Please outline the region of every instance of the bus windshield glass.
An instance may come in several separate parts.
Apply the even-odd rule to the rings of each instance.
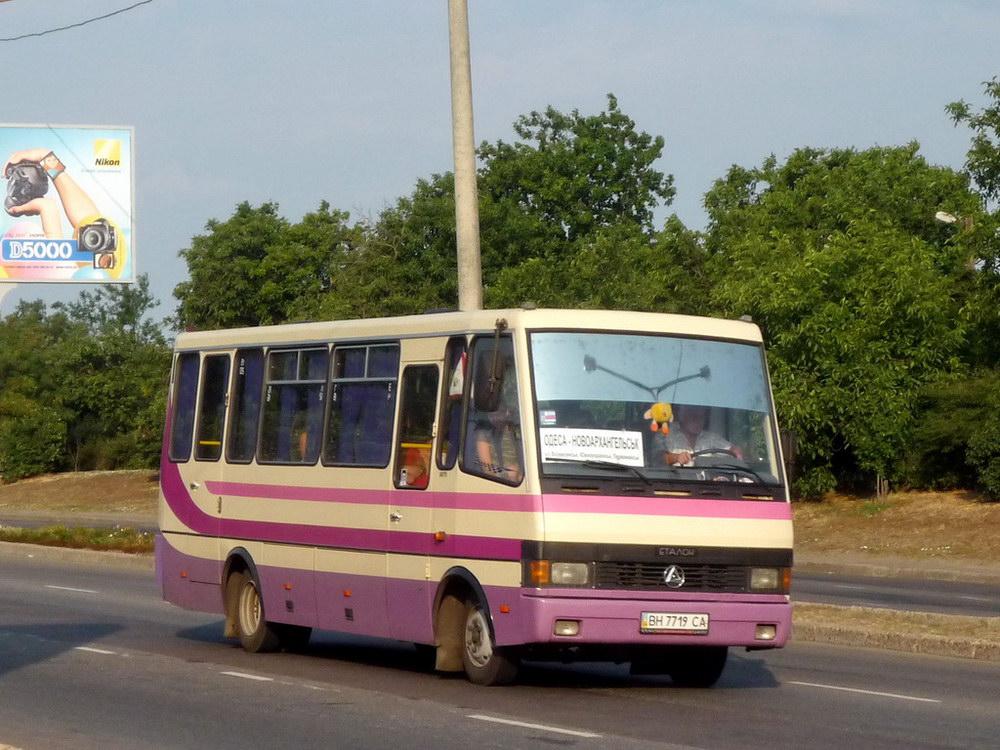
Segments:
[[[780,482],[774,422],[762,347],[756,344],[672,336],[590,332],[533,332],[530,337],[532,370],[542,474],[559,476],[600,474],[602,470],[621,468],[644,478],[695,482],[718,481],[774,485]]]

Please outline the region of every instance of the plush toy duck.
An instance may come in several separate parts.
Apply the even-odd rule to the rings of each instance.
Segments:
[[[651,420],[650,429],[653,431],[660,431],[667,435],[670,431],[669,422],[673,420],[672,406],[669,403],[659,402],[653,404],[643,415],[645,419]]]

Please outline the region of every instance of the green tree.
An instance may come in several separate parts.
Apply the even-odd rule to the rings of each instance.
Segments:
[[[839,479],[869,481],[877,474],[897,478],[903,475],[902,460],[916,417],[917,395],[923,385],[958,367],[968,325],[965,304],[970,283],[966,249],[955,243],[948,229],[932,221],[935,208],[949,205],[969,216],[979,210],[979,198],[969,190],[965,176],[926,163],[912,143],[908,147],[834,150],[800,149],[781,165],[773,156],[757,169],[733,168],[705,198],[711,221],[706,238],[714,309],[728,316],[750,315],[764,329],[780,419],[799,433],[799,491],[812,496],[832,488]]]
[[[42,301],[20,302],[16,311],[0,322],[0,340],[5,343],[0,349],[0,476],[6,482],[62,468],[66,445],[66,411],[54,394],[65,374],[59,369],[55,352],[63,342],[86,334],[83,325],[71,322],[62,312],[51,316]]]
[[[358,229],[348,226],[349,214],[331,209],[328,203],[322,202],[318,210],[303,217],[302,221],[293,225],[279,215],[277,203],[266,203],[256,208],[245,202],[238,205],[232,217],[223,222],[212,220],[206,224],[207,234],[194,237],[190,248],[179,253],[187,262],[190,279],[175,288],[174,295],[179,301],[175,323],[180,328],[206,329],[274,324],[309,317],[318,311],[320,298],[333,289],[333,280],[359,237]]]
[[[1000,211],[997,207],[1000,196],[1000,79],[995,78],[982,84],[989,103],[978,111],[965,101],[954,102],[946,107],[956,125],[966,125],[972,132],[972,138],[966,161],[965,168],[978,188],[983,202],[993,208],[990,215],[963,214],[960,210],[945,209],[964,218],[956,226],[955,239],[969,248],[969,259],[976,264],[977,272],[974,281],[974,293],[970,297],[969,313],[972,324],[970,340],[970,360],[975,364],[996,368],[1000,367]]]
[[[480,144],[481,166],[478,177],[484,299],[492,307],[531,301],[539,305],[643,307],[660,293],[676,304],[676,295],[664,286],[663,268],[669,275],[684,264],[656,254],[676,247],[691,250],[675,218],[659,237],[652,224],[654,208],[674,197],[672,178],[653,168],[663,149],[663,139],[637,130],[636,124],[619,109],[617,100],[609,94],[607,109],[595,115],[565,114],[551,108],[520,117],[513,126],[518,141]],[[414,313],[430,308],[455,307],[457,299],[453,176],[448,172],[418,182],[413,192],[382,213],[371,227],[363,247],[349,257],[322,309],[326,316],[339,317]],[[611,266],[616,272],[612,278],[600,272]],[[656,288],[639,292],[636,282]]]
[[[159,303],[150,292],[148,276],[142,274],[135,285],[105,285],[92,292],[82,292],[76,302],[52,305],[83,328],[85,335],[69,337],[53,350],[54,366],[65,375],[53,393],[65,412],[67,442],[66,464],[72,469],[139,468],[155,466],[159,455],[165,411],[167,381],[169,376],[170,351],[162,331],[162,325],[148,316]]]

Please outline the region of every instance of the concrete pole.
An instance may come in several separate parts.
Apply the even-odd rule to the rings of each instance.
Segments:
[[[454,163],[459,310],[466,311],[482,309],[482,283],[475,154],[467,0],[449,0],[449,25]]]

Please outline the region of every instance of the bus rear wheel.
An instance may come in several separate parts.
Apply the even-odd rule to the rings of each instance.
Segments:
[[[244,650],[251,653],[274,652],[281,648],[281,640],[275,627],[266,620],[264,606],[256,581],[247,570],[235,574],[232,585],[236,587],[236,595],[233,599],[236,607],[235,618],[239,639]]]
[[[478,685],[488,686],[509,684],[516,678],[519,667],[519,660],[515,652],[508,648],[497,647],[494,642],[485,607],[475,600],[471,599],[465,602],[464,626],[462,640],[462,660],[465,672],[471,682]]]

